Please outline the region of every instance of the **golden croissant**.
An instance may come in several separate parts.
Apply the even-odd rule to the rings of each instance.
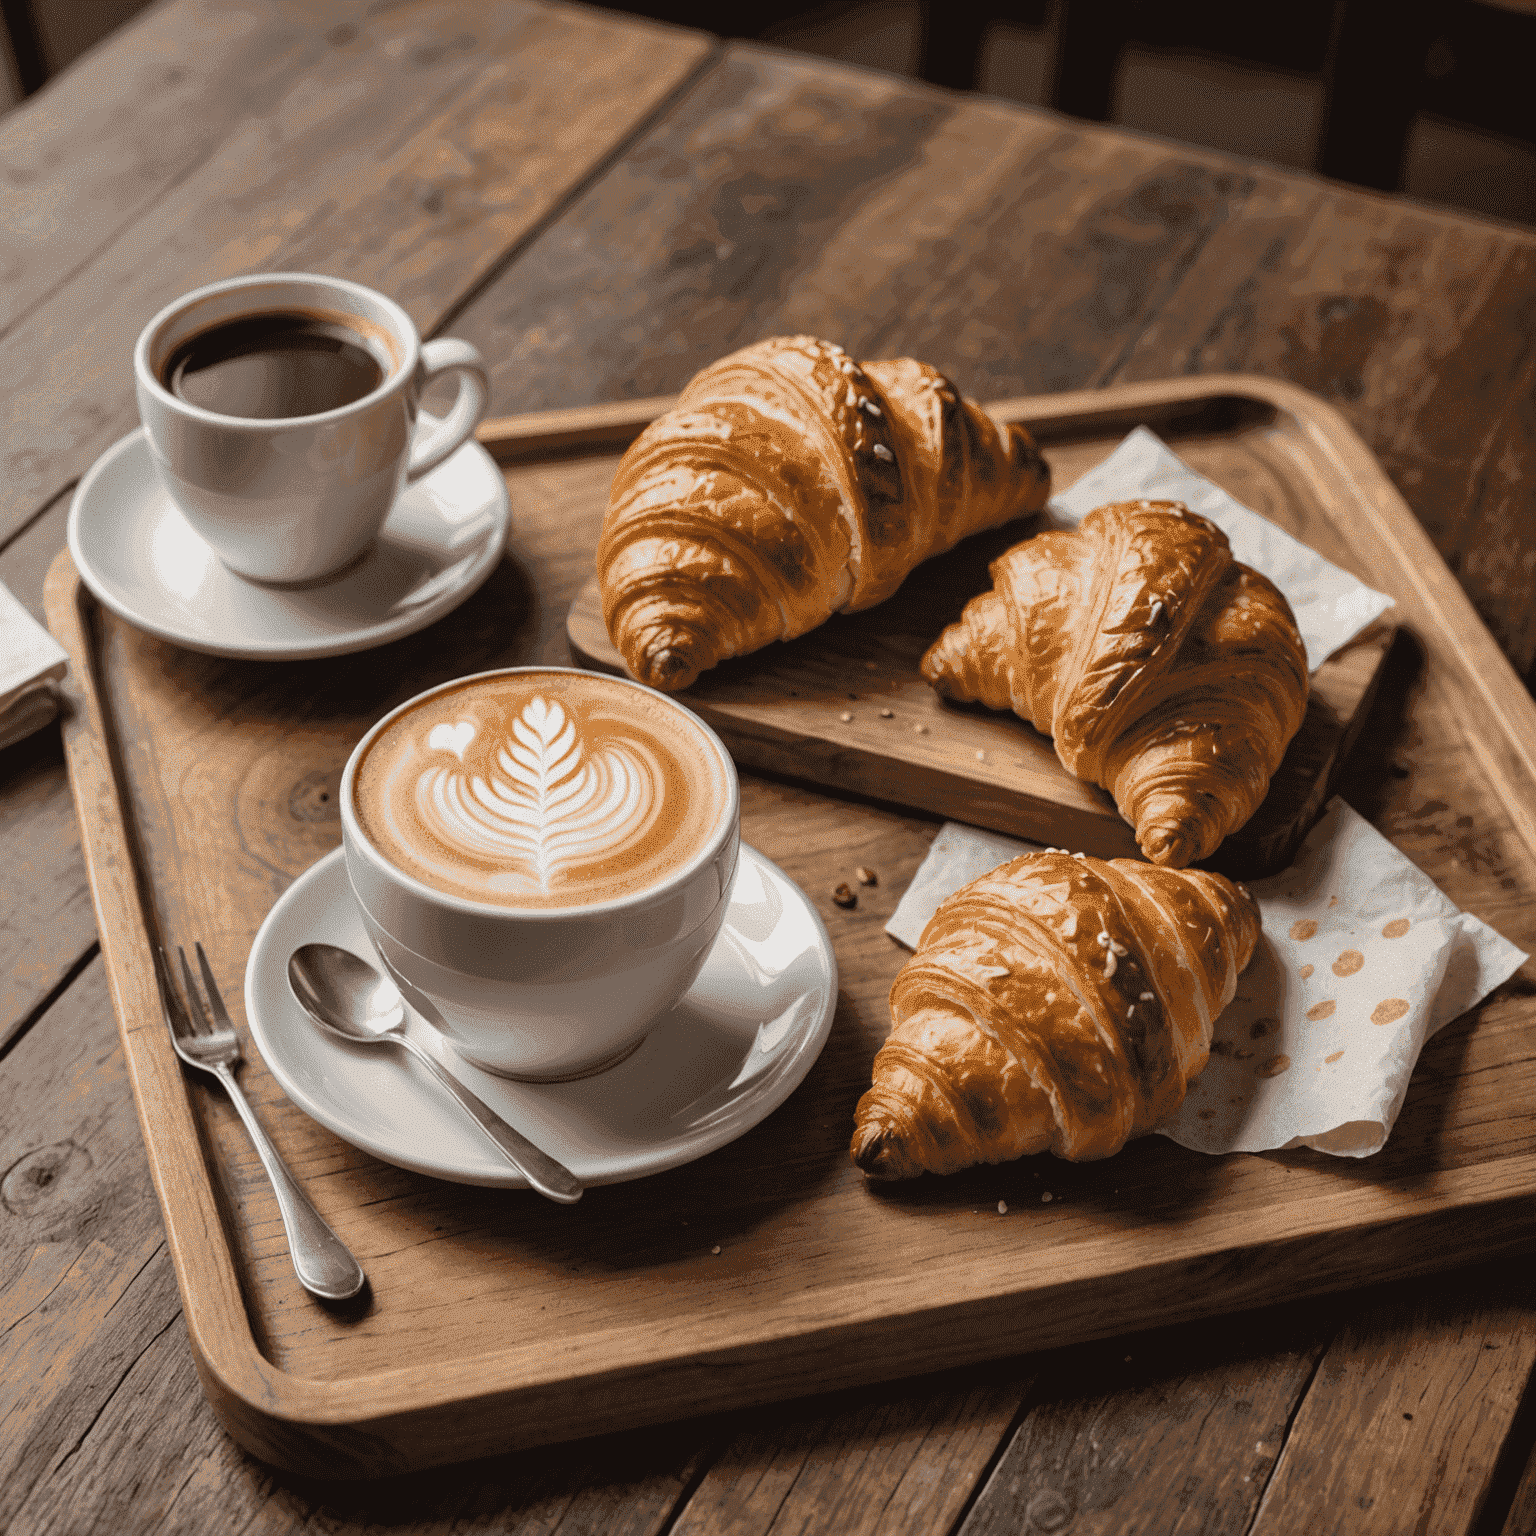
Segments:
[[[1176,1110],[1207,1061],[1213,1025],[1254,950],[1261,926],[1257,905],[1243,888],[1214,873],[1160,868],[1127,858],[1105,861],[1054,850],[1023,855],[972,882],[941,904],[890,991],[892,1033],[875,1058],[872,1086],[857,1105],[852,1159],[872,1177],[892,1179],[1009,1160],[1048,1149],[1071,1161],[1105,1158]]]
[[[1000,428],[935,369],[911,359],[858,363],[839,346],[807,336],[769,339],[708,366],[687,385],[675,408],[650,425],[626,453],[616,473],[596,557],[603,611],[610,636],[633,677],[662,690],[682,689],[715,663],[806,632],[836,613],[865,609],[889,597],[917,564],[970,534],[1040,508],[1049,494],[1049,471],[1023,427]]]
[[[1148,859],[1177,868],[1207,857],[1257,809],[1305,713],[1308,690],[1307,656],[1290,607],[1273,582],[1233,559],[1225,533],[1178,502],[1134,501],[1096,508],[1075,531],[1049,531],[1014,547],[990,565],[994,589],[973,599],[922,658],[922,673],[944,697],[1010,709],[1053,738],[1058,758],[1072,774],[1108,789]]]

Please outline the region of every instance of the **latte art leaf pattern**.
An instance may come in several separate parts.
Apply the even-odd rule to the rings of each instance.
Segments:
[[[417,782],[417,809],[424,823],[446,843],[468,856],[496,863],[545,893],[560,873],[609,858],[649,828],[660,808],[662,770],[649,749],[639,740],[610,741],[590,753],[561,704],[535,696],[511,725],[511,738],[497,742],[483,771],[443,763],[428,768]],[[445,755],[461,755],[445,740]]]

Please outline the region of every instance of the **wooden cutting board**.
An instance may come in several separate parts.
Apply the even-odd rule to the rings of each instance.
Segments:
[[[718,666],[678,696],[718,732],[739,764],[932,812],[1030,840],[1107,857],[1138,856],[1133,834],[1107,793],[1072,776],[1057,759],[1051,741],[1014,716],[942,702],[918,672],[921,656],[970,597],[991,587],[987,564],[1032,530],[1029,518],[976,537],[918,568],[889,601],[857,615],[839,615],[808,634]],[[1314,674],[1307,713],[1258,812],[1207,863],[1233,875],[1252,878],[1284,867],[1317,817],[1370,704],[1395,628],[1384,619],[1324,662]],[[1378,470],[1362,485],[1360,473],[1331,474],[1325,482],[1301,473],[1257,474],[1259,454],[1272,467],[1274,442],[1252,431],[1262,402],[1225,396],[1203,402],[1210,428],[1198,443],[1179,446],[1201,472],[1301,539],[1328,519],[1366,515],[1371,496],[1394,492]],[[996,417],[1026,424],[1048,452],[1056,490],[1065,489],[1102,458],[1130,426],[1178,417],[1188,425],[1190,399],[1169,399],[1166,385],[1143,392],[1139,416],[1128,415],[1123,395],[1106,393],[1099,411],[1053,411],[1049,401],[1005,402],[990,409]],[[567,631],[573,657],[590,668],[627,674],[604,626],[595,575],[568,610]],[[1300,429],[1286,447],[1319,458]]]

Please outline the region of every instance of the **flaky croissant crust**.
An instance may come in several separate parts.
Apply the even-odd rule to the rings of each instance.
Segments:
[[[923,674],[944,697],[1012,710],[1052,737],[1059,759],[1073,774],[1109,790],[1149,859],[1178,868],[1208,856],[1255,812],[1305,712],[1309,682],[1305,649],[1286,598],[1266,577],[1234,560],[1223,530],[1176,502],[1141,500],[1098,507],[1073,531],[1049,531],[1015,546],[990,566],[994,589],[973,599],[922,659]]]
[[[710,365],[687,385],[675,409],[654,422],[627,451],[616,473],[596,558],[604,616],[610,636],[633,676],[655,687],[678,690],[715,663],[806,632],[837,612],[864,609],[889,597],[914,566],[967,535],[1042,507],[1049,492],[1049,472],[1023,427],[1000,428],[938,371],[910,358],[860,364],[835,344],[804,335],[766,340]]]
[[[874,1062],[872,1086],[857,1105],[852,1159],[872,1177],[892,1179],[1000,1162],[1048,1149],[1065,1159],[1106,1158],[1174,1111],[1207,1061],[1215,1018],[1232,997],[1259,938],[1260,912],[1247,891],[1217,874],[1161,868],[1132,860],[1103,861],[1053,850],[1023,855],[972,882],[941,904],[890,991],[892,1032]]]

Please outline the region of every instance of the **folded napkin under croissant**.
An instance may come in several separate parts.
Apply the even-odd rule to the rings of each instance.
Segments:
[[[1304,1146],[1345,1156],[1366,1156],[1384,1145],[1403,1102],[1412,1069],[1427,1039],[1513,974],[1528,957],[1479,920],[1461,911],[1414,865],[1341,800],[1335,799],[1309,835],[1290,869],[1248,885],[1263,916],[1263,936],[1232,1001],[1216,1021],[1209,1063],[1180,1106],[1157,1130],[1189,1148],[1211,1153]],[[1369,588],[1190,469],[1149,430],[1140,427],[1102,464],[1052,501],[1047,518],[1070,527],[1103,501],[1136,497],[1180,500],[1224,529],[1236,556],[1276,582],[1292,606],[1313,669],[1391,606],[1391,598]],[[941,901],[978,876],[1030,849],[1029,843],[947,822],[887,925],[887,933],[912,948]]]
[[[10,746],[52,720],[58,712],[58,699],[54,685],[64,677],[67,667],[67,654],[4,585],[0,583],[0,749]]]
[[[1425,1042],[1444,1025],[1476,1005],[1529,957],[1472,915],[1461,911],[1415,866],[1341,799],[1334,799],[1286,872],[1247,884],[1263,915],[1263,934],[1233,1000],[1216,1020],[1209,1063],[1176,1112],[1155,1129],[1181,1144],[1202,1152],[1260,1151],[1301,1146],[1345,1156],[1367,1156],[1383,1147],[1402,1105],[1411,1073]],[[955,823],[945,823],[885,930],[913,949],[940,902],[976,877],[1029,850],[1030,844]]]

